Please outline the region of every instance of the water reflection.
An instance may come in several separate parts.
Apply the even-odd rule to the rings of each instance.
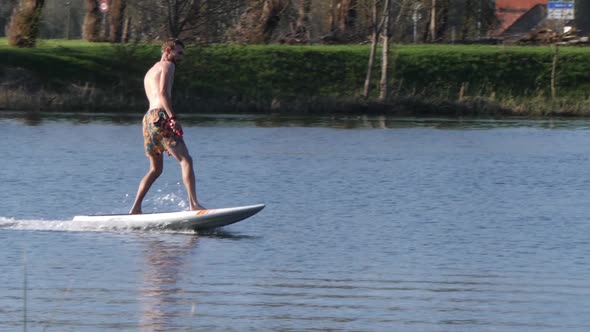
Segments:
[[[217,229],[205,230],[199,230],[198,233],[201,236],[206,236],[209,238],[214,238],[234,240],[250,239],[254,239],[261,238],[261,236],[257,236],[241,234],[236,234],[226,231],[221,228],[215,228]]]
[[[314,127],[344,129],[372,129],[421,128],[452,129],[486,129],[522,127],[552,129],[590,129],[590,120],[582,118],[577,119],[565,118],[530,119],[512,118],[497,119],[468,117],[464,118],[431,118],[401,117],[385,115],[308,115],[266,114],[182,114],[182,123],[188,126],[227,127],[260,127],[264,128],[285,127]],[[67,122],[76,124],[105,123],[119,125],[140,125],[143,114],[135,113],[69,113],[19,112],[1,111],[0,120],[17,120],[28,126],[37,126],[44,123],[59,122]]]
[[[31,126],[37,126],[41,124],[42,124],[42,119],[41,115],[37,112],[28,112],[24,114],[24,121],[26,125]]]
[[[140,296],[139,300],[141,313],[140,324],[141,330],[148,331],[165,331],[170,329],[179,315],[190,315],[194,310],[195,304],[182,303],[184,290],[182,286],[182,276],[190,275],[190,260],[191,254],[198,246],[198,236],[194,235],[184,236],[172,236],[161,239],[148,240],[145,251],[145,263],[142,287],[140,289]]]

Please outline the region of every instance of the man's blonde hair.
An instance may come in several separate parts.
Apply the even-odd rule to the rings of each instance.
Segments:
[[[177,45],[179,45],[184,48],[185,46],[183,42],[180,39],[176,38],[169,38],[168,40],[164,42],[161,49],[162,53],[164,53],[167,47],[168,48],[172,49]]]

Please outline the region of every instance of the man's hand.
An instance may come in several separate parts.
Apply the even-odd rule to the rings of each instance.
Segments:
[[[178,136],[181,137],[183,136],[183,131],[181,126],[177,122],[175,118],[170,118],[167,124],[168,128]]]

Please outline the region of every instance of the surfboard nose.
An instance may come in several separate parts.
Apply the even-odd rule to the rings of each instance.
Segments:
[[[265,208],[265,204],[260,204],[256,205],[252,205],[251,207],[253,211],[254,209],[255,213],[256,213],[260,211]]]

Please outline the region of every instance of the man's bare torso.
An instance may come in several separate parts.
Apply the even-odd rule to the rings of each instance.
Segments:
[[[173,66],[166,71],[170,77],[174,72],[174,65],[169,62],[161,61],[155,64],[149,69],[144,78],[144,86],[146,94],[150,104],[149,109],[164,108],[163,102],[161,99],[161,89],[165,90],[168,100],[170,99],[172,86],[173,77],[165,78],[163,74],[164,70],[164,66]]]

